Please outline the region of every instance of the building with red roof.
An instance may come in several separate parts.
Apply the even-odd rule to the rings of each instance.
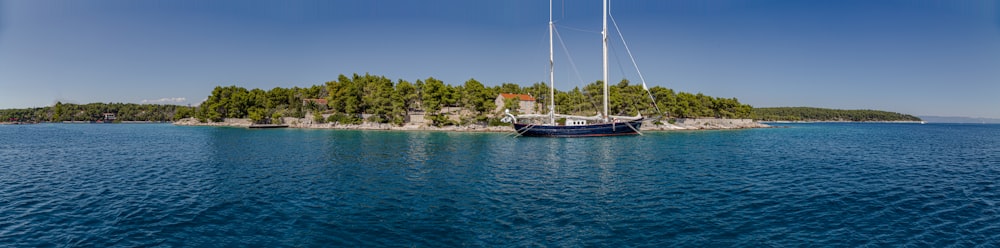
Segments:
[[[495,100],[496,107],[496,112],[502,113],[504,109],[505,103],[508,99],[517,99],[519,102],[517,111],[521,114],[535,114],[536,99],[530,95],[526,94],[519,94],[501,93]],[[515,111],[515,108],[510,110]]]

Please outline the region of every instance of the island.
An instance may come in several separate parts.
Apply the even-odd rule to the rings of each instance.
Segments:
[[[510,132],[510,124],[501,122],[505,109],[517,114],[547,113],[549,86],[541,81],[525,87],[510,82],[488,87],[472,78],[459,85],[450,85],[432,77],[410,81],[400,79],[395,81],[382,76],[354,74],[350,76],[341,74],[337,80],[307,87],[248,89],[238,86],[216,86],[205,100],[197,106],[115,103],[74,104],[57,102],[54,106],[36,108],[0,110],[0,119],[5,123],[67,122],[74,123],[170,122],[178,125],[257,127],[325,128],[340,129],[482,131]],[[921,121],[915,116],[875,110],[835,110],[803,107],[785,108],[755,108],[734,98],[713,97],[698,93],[676,92],[672,89],[656,86],[647,91],[641,86],[622,80],[610,87],[609,112],[614,115],[629,116],[642,115],[648,118],[642,130],[736,129],[768,127],[758,121]],[[601,82],[597,81],[582,87],[576,87],[566,91],[555,89],[555,107],[557,112],[578,115],[594,115],[599,113],[597,96],[602,95]]]
[[[893,112],[874,110],[846,110],[806,107],[771,107],[767,108],[754,108],[753,112],[756,119],[764,121],[780,121],[803,122],[922,122],[921,118],[911,115]]]
[[[193,112],[194,107],[165,104],[106,103],[97,103],[79,104],[56,102],[53,106],[17,109],[0,109],[0,123],[7,124],[30,124],[46,122],[77,123],[148,123],[171,122],[183,118],[184,114]]]
[[[190,113],[182,113],[178,125],[248,126],[258,124],[284,124],[290,127],[364,129],[485,131],[510,131],[510,125],[501,121],[505,109],[517,114],[547,113],[549,86],[540,82],[527,87],[509,83],[488,87],[472,78],[459,85],[450,85],[432,77],[411,82],[401,79],[394,81],[382,76],[354,74],[350,76],[340,75],[337,80],[302,88],[247,89],[239,86],[217,86],[202,104]],[[650,89],[649,93],[640,85],[630,84],[629,80],[621,80],[610,88],[610,113],[614,115],[647,116],[650,120],[642,129],[649,130],[748,128],[766,126],[753,120],[752,106],[740,103],[736,98],[721,98],[675,91],[658,86]],[[556,112],[580,115],[596,115],[599,111],[599,98],[593,97],[602,94],[600,81],[566,91],[554,90]]]

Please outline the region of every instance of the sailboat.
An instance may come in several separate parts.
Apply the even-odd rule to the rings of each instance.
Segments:
[[[639,130],[644,119],[641,114],[635,117],[617,116],[609,116],[608,58],[608,35],[607,20],[609,15],[608,0],[603,0],[603,28],[602,32],[603,44],[603,112],[593,116],[580,116],[556,114],[554,102],[554,68],[553,39],[554,23],[552,19],[552,1],[550,0],[549,26],[550,70],[550,76],[549,113],[544,115],[514,115],[505,110],[506,120],[512,122],[517,135],[531,137],[588,137],[634,135],[641,135]],[[547,122],[540,123],[534,122],[518,122],[533,119],[547,119]],[[565,118],[565,124],[556,123],[556,118]]]

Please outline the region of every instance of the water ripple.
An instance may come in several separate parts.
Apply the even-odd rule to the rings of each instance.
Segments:
[[[707,246],[775,247],[794,246],[990,246],[1000,243],[1000,126],[991,125],[901,125],[813,124],[784,129],[699,132],[652,133],[639,137],[599,139],[546,139],[512,138],[499,134],[467,134],[436,132],[386,132],[175,127],[167,125],[56,125],[0,126],[2,140],[23,140],[31,142],[0,142],[0,219],[0,244],[18,247],[53,246],[133,247],[138,246],[403,246],[407,247],[504,246],[700,247]]]

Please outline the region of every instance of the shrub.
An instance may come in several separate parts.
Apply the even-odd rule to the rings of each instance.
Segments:
[[[429,116],[432,121],[434,126],[440,127],[444,126],[455,125],[456,123],[450,119],[447,115],[443,114],[438,114],[434,115]]]
[[[509,123],[505,123],[501,121],[501,118],[488,118],[487,121],[488,125],[491,126],[510,126],[513,124]]]
[[[314,122],[321,124],[325,123],[326,121],[326,120],[322,115],[320,112],[314,112],[313,114],[313,118]]]
[[[362,120],[359,118],[341,113],[336,113],[327,117],[327,121],[332,123],[345,124],[361,124]]]
[[[275,113],[273,114],[272,114],[270,122],[272,124],[283,124],[282,115],[279,113]]]

